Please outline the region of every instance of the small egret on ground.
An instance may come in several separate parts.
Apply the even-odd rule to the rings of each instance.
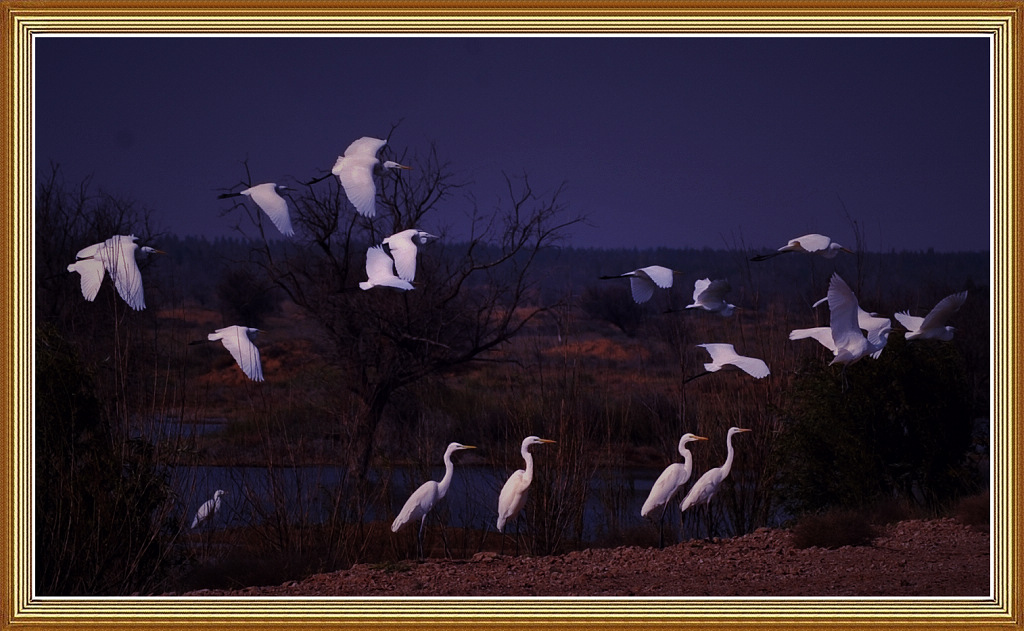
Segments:
[[[102,283],[105,273],[109,274],[119,295],[134,310],[145,310],[144,292],[141,273],[136,260],[137,251],[146,254],[165,252],[146,246],[139,248],[136,235],[115,235],[109,239],[82,249],[76,255],[76,262],[69,265],[67,271],[80,273],[81,288],[84,298],[89,301],[94,300]]]
[[[671,463],[658,477],[641,509],[641,516],[659,522],[659,547],[663,547],[664,517],[667,505],[672,499],[680,488],[687,482],[691,475],[692,461],[692,455],[686,445],[691,442],[708,439],[691,433],[686,433],[681,438],[678,444],[678,450],[683,459],[683,463]]]
[[[428,239],[437,237],[429,233],[415,229],[409,229],[397,233],[383,239],[382,243],[387,245],[399,278],[410,282],[414,280],[416,270],[417,242],[422,245],[426,243]]]
[[[653,265],[615,276],[601,276],[600,279],[605,280],[629,277],[631,285],[631,290],[634,301],[638,304],[646,303],[653,295],[655,288],[668,289],[672,287],[675,275],[680,273],[664,266]]]
[[[256,204],[267,215],[282,234],[289,237],[294,235],[287,202],[277,191],[282,190],[288,190],[287,186],[280,186],[275,183],[264,183],[233,193],[227,193],[217,196],[221,199],[242,196],[246,196],[253,200]]]
[[[705,349],[711,355],[711,362],[704,363],[705,372],[689,378],[687,382],[701,376],[722,370],[726,365],[732,365],[757,379],[763,378],[770,374],[767,364],[761,359],[739,355],[732,344],[724,343],[709,343],[696,345]]]
[[[943,341],[949,341],[954,337],[955,328],[944,323],[963,305],[967,297],[967,290],[943,298],[925,317],[911,316],[906,310],[895,314],[896,318],[907,330],[904,337],[908,340],[921,339],[935,339]]]
[[[388,287],[400,290],[409,290],[413,289],[412,283],[395,275],[393,259],[387,254],[381,244],[368,248],[366,258],[366,272],[369,280],[358,283],[361,289],[367,290],[377,286]]]
[[[219,329],[208,335],[208,341],[220,341],[230,353],[244,374],[254,381],[260,382],[264,381],[259,350],[251,341],[250,336],[254,336],[260,331],[256,328],[234,325]]]
[[[727,280],[721,279],[713,281],[706,278],[695,281],[692,304],[686,306],[687,309],[702,309],[728,317],[734,312],[736,306],[725,301],[724,297],[730,291],[731,287]]]
[[[391,531],[396,532],[407,523],[419,519],[420,525],[417,537],[417,549],[419,557],[423,557],[422,542],[425,523],[429,511],[446,495],[452,479],[454,468],[451,456],[456,450],[475,449],[475,446],[461,444],[457,442],[453,442],[448,445],[443,457],[445,472],[440,482],[430,480],[424,483],[412,493],[391,525]]]
[[[374,176],[380,174],[386,169],[412,169],[393,161],[380,162],[376,155],[388,141],[371,137],[362,137],[352,142],[338,159],[332,169],[332,173],[337,176],[350,202],[360,214],[366,217],[374,217],[376,213],[375,207],[376,187]],[[311,184],[326,178],[325,176],[307,183]]]
[[[727,458],[722,466],[711,469],[704,473],[690,489],[680,504],[680,509],[684,512],[689,508],[703,504],[710,505],[710,501],[719,489],[722,483],[729,474],[734,460],[734,451],[732,440],[734,434],[753,431],[747,428],[731,427],[727,433]]]
[[[808,234],[790,240],[786,245],[781,247],[775,252],[752,257],[750,261],[761,261],[790,252],[801,252],[820,255],[825,258],[835,258],[839,252],[852,252],[848,249],[835,242],[829,237],[819,234]]]
[[[531,445],[552,443],[556,441],[529,436],[521,443],[521,454],[525,462],[525,469],[520,469],[514,472],[507,481],[500,492],[498,504],[497,531],[503,532],[507,522],[512,521],[517,517],[525,504],[528,491],[533,479],[534,467],[533,457],[528,449]]]
[[[199,525],[207,521],[212,521],[217,512],[220,510],[222,501],[220,497],[228,493],[223,490],[217,490],[213,498],[203,503],[198,510],[191,524],[191,528],[194,529]]]

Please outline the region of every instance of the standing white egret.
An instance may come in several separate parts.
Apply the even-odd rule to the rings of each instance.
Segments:
[[[253,200],[260,209],[267,215],[282,234],[289,237],[294,235],[287,202],[277,191],[282,190],[288,190],[287,186],[280,186],[275,183],[264,183],[233,193],[219,194],[218,199],[242,196],[246,196]]]
[[[692,304],[686,306],[687,309],[702,309],[728,317],[734,312],[736,306],[725,301],[724,297],[730,291],[731,287],[727,280],[721,279],[713,281],[706,278],[695,281]]]
[[[706,372],[690,377],[687,382],[701,376],[722,370],[726,365],[732,365],[757,379],[763,378],[770,374],[767,364],[761,359],[739,355],[732,344],[724,343],[708,343],[696,345],[704,349],[711,355],[711,361],[703,365]]]
[[[955,331],[954,327],[945,325],[946,321],[963,305],[967,297],[967,290],[943,298],[925,317],[911,316],[906,310],[895,314],[896,319],[907,329],[905,336],[906,340],[923,339],[935,339],[943,341],[948,341],[952,339]]]
[[[228,493],[223,490],[217,490],[213,498],[203,503],[198,510],[191,524],[191,528],[194,529],[199,525],[207,521],[212,521],[217,512],[220,510],[222,501],[221,497]]]
[[[343,155],[339,156],[332,170],[333,174],[337,176],[350,202],[361,215],[368,217],[374,217],[376,213],[375,209],[376,187],[374,176],[381,173],[386,169],[412,169],[393,161],[380,162],[376,155],[388,141],[371,137],[362,137],[352,142],[346,149]],[[312,183],[324,178],[320,178],[309,183]]]
[[[427,232],[415,229],[409,229],[397,233],[383,239],[382,243],[387,245],[394,262],[398,277],[411,283],[414,279],[416,270],[417,242],[422,245],[426,243],[428,239],[437,237]]]
[[[776,252],[754,256],[749,260],[754,261],[761,261],[790,252],[800,252],[819,255],[829,259],[835,258],[839,252],[852,253],[849,249],[835,242],[831,238],[824,235],[811,233],[792,239],[784,246],[780,247]]]
[[[646,303],[653,295],[655,288],[668,289],[672,287],[675,275],[680,273],[664,266],[653,265],[614,276],[601,276],[600,279],[607,280],[621,278],[630,278],[631,290],[634,301],[638,304]]]
[[[521,454],[525,462],[525,469],[519,469],[512,474],[503,487],[499,496],[498,507],[497,530],[503,533],[506,523],[515,519],[525,504],[529,487],[533,480],[534,464],[532,454],[527,450],[531,445],[552,443],[556,441],[529,436],[521,443]]]
[[[704,473],[690,489],[680,504],[681,511],[685,512],[688,508],[704,504],[710,506],[710,501],[717,492],[725,478],[729,475],[734,459],[734,451],[732,440],[734,434],[753,431],[747,428],[731,427],[727,433],[727,458],[722,466],[711,469]]]
[[[141,273],[136,260],[136,253],[140,251],[146,254],[165,252],[146,246],[140,248],[136,242],[138,238],[133,235],[116,235],[106,240],[84,248],[77,253],[75,263],[70,264],[67,268],[69,272],[78,272],[81,277],[81,288],[84,298],[89,301],[94,300],[102,283],[104,272],[109,274],[119,295],[134,310],[145,310],[144,292]]]
[[[234,325],[219,329],[208,335],[208,341],[220,341],[230,353],[244,374],[254,381],[260,382],[264,381],[259,350],[251,341],[250,336],[254,336],[260,331],[255,328]]]
[[[395,275],[393,259],[387,254],[381,244],[368,248],[366,258],[366,272],[369,280],[358,283],[362,290],[368,290],[375,286],[389,287],[400,290],[409,290],[413,289],[412,283]]]
[[[428,513],[440,500],[444,498],[449,488],[453,475],[454,468],[451,456],[456,450],[475,449],[475,446],[461,444],[457,442],[453,442],[448,445],[443,457],[445,472],[440,482],[430,480],[424,483],[412,493],[391,525],[391,531],[396,532],[405,524],[417,519],[421,520],[417,538],[417,549],[419,557],[423,557],[422,541],[425,523]]]
[[[659,547],[663,547],[664,518],[667,505],[672,499],[680,488],[687,482],[691,475],[692,461],[692,454],[686,446],[689,442],[707,440],[707,438],[690,433],[686,433],[681,438],[678,444],[678,450],[683,459],[683,463],[672,463],[659,475],[641,509],[641,516],[659,522]]]

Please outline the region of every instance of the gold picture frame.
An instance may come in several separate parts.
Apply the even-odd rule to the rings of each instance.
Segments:
[[[1024,0],[1001,2],[768,2],[648,2],[644,3],[498,2],[269,2],[154,2],[0,0],[0,51],[3,55],[2,200],[6,247],[2,262],[9,289],[4,296],[3,390],[6,414],[0,445],[4,455],[0,478],[3,556],[0,584],[0,628],[121,627],[187,628],[196,626],[298,628],[313,626],[397,628],[518,627],[536,626],[626,628],[731,626],[735,628],[864,626],[883,628],[933,627],[1022,627],[1024,594],[1019,578],[1023,548],[1017,529],[1022,490],[1014,470],[1023,442],[1015,424],[1016,365],[1016,290],[1019,279],[1015,248],[1020,230],[1015,211],[1021,202],[1021,108]],[[306,33],[787,33],[980,34],[990,37],[993,60],[993,345],[992,502],[992,590],[988,598],[536,598],[411,599],[350,598],[40,597],[33,593],[30,514],[32,492],[31,423],[33,389],[32,256],[33,160],[33,38],[43,34]]]

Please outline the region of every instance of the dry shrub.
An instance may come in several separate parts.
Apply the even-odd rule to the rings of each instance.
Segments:
[[[962,499],[957,506],[955,513],[955,518],[962,523],[971,527],[977,530],[988,530],[990,522],[990,497],[988,491],[980,494],[969,496]]]
[[[807,515],[801,518],[792,531],[792,542],[795,547],[800,548],[818,547],[832,549],[848,546],[869,545],[878,534],[864,513],[852,510],[834,510],[818,515]]]

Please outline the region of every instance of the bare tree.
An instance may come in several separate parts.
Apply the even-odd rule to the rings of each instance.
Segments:
[[[414,170],[381,177],[377,216],[369,220],[353,211],[336,179],[309,186],[294,198],[296,237],[284,254],[259,239],[256,259],[272,281],[322,329],[331,363],[339,369],[343,383],[356,401],[355,409],[335,412],[340,434],[348,438],[347,466],[350,479],[365,480],[373,452],[375,434],[393,394],[412,384],[473,361],[496,359],[489,353],[511,339],[532,319],[552,306],[541,304],[532,274],[537,254],[558,243],[580,218],[568,217],[560,188],[544,196],[536,195],[527,178],[506,178],[506,196],[490,214],[475,209],[467,218],[467,240],[452,244],[445,236],[446,229],[425,225],[460,188],[448,163],[441,161],[433,148],[425,157],[400,158]],[[367,247],[400,230],[416,227],[440,233],[440,241],[420,248],[414,291],[396,292],[383,287],[361,292],[356,285],[366,278],[364,268]],[[260,215],[247,209],[253,225],[262,232]]]

